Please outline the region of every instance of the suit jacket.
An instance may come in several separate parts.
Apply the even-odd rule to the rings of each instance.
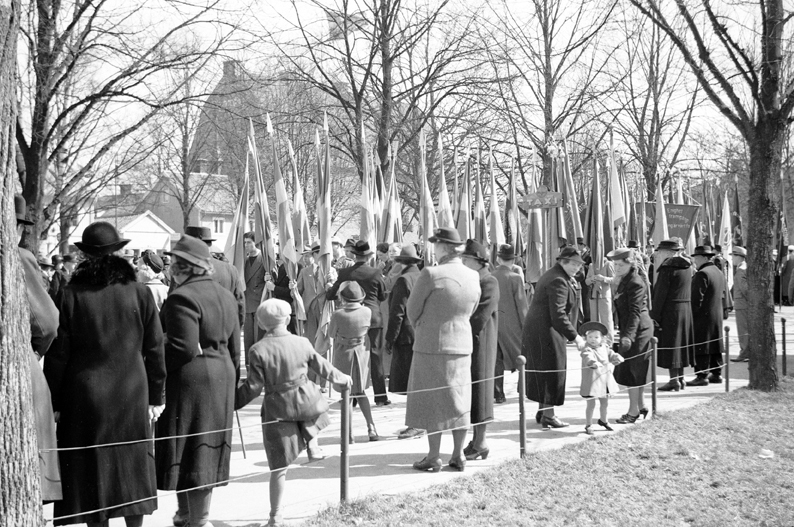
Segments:
[[[402,345],[413,345],[415,339],[414,330],[407,318],[406,310],[408,299],[420,274],[418,267],[414,264],[404,266],[396,264],[402,266],[401,274],[396,278],[390,295],[389,308],[389,314],[385,342]]]
[[[265,268],[261,253],[254,258],[246,257],[244,268],[244,275],[246,286],[244,294],[245,298],[245,313],[255,313],[261,302],[263,293],[265,286],[265,275],[268,271]]]
[[[214,258],[212,262],[215,270],[212,276],[213,280],[232,293],[238,306],[238,317],[241,325],[243,324],[246,307],[246,299],[242,291],[238,272],[236,267],[229,263]]]
[[[357,262],[355,265],[339,270],[337,279],[327,294],[327,300],[335,300],[337,296],[340,285],[347,281],[356,281],[365,293],[364,305],[370,308],[371,312],[371,321],[370,328],[382,328],[382,319],[378,303],[386,299],[386,287],[380,271],[362,262]]]
[[[435,267],[425,267],[420,274],[409,297],[407,305],[407,316],[415,331],[414,351],[430,354],[444,354],[467,355],[472,353],[473,345],[470,318],[477,308],[481,293],[478,273],[466,267],[458,256],[447,260]]]
[[[725,280],[721,270],[712,262],[707,262],[698,269],[692,280],[692,290],[691,297],[694,328],[695,348],[696,355],[707,354],[721,354],[723,349],[723,307],[722,300],[725,287]]]

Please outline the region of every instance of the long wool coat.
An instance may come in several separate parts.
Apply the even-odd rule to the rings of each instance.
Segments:
[[[410,369],[413,357],[414,330],[407,316],[406,310],[408,299],[420,274],[418,267],[414,264],[407,265],[394,264],[401,267],[401,272],[394,282],[390,296],[390,302],[388,312],[389,316],[385,338],[385,342],[392,344],[392,357],[389,381],[389,391],[396,393],[403,393],[407,392]]]
[[[477,308],[470,319],[473,341],[473,349],[471,365],[472,389],[472,399],[471,422],[475,424],[493,421],[494,387],[494,373],[495,369],[499,322],[499,309],[500,292],[498,280],[484,269],[481,273],[480,285],[481,295]]]
[[[355,281],[363,290],[365,297],[363,305],[371,309],[371,319],[370,328],[382,328],[383,323],[380,308],[380,302],[386,299],[386,287],[380,270],[361,262],[356,262],[353,266],[339,270],[336,281],[328,292],[326,296],[328,300],[335,300],[339,289],[342,284],[347,281]]]
[[[523,281],[520,275],[514,272],[508,266],[498,266],[491,275],[499,282],[499,304],[498,345],[501,350],[506,370],[515,370],[518,366],[516,360],[521,354],[521,343],[522,327],[528,311],[528,304]]]
[[[328,332],[330,337],[334,339],[333,366],[342,372],[352,377],[357,370],[358,375],[354,379],[350,395],[358,395],[362,394],[367,385],[367,380],[369,376],[369,353],[365,345],[365,341],[371,318],[370,308],[357,303],[345,305],[334,312],[330,320]]]
[[[163,390],[166,372],[163,354],[163,336],[155,302],[145,285],[137,282],[134,269],[122,258],[110,255],[82,262],[61,294],[59,303],[60,321],[58,336],[46,357],[44,371],[52,392],[54,411],[61,411],[58,427],[58,447],[63,448],[127,441],[145,440],[151,437],[148,406],[163,404]],[[59,452],[64,500],[55,503],[54,516],[69,515],[151,497],[155,498],[127,506],[55,521],[57,525],[103,521],[109,518],[150,513],[156,508],[155,471],[151,441],[104,448]]]
[[[658,273],[649,273],[656,276],[653,291],[651,317],[655,324],[655,335],[658,341],[657,363],[659,367],[673,369],[694,366],[694,333],[691,304],[691,284],[692,280],[691,263],[687,258],[676,256],[664,260],[659,267]]]
[[[57,335],[59,312],[39,279],[40,269],[33,254],[25,249],[20,248],[19,253],[25,275],[25,281],[30,310],[31,348],[30,359],[31,389],[35,415],[37,444],[39,449],[39,461],[41,480],[42,500],[46,502],[62,499],[62,493],[57,451],[41,452],[41,450],[57,448],[56,428],[52,406],[51,395],[45,376],[39,364],[39,357],[44,356]]]
[[[614,303],[618,317],[620,353],[626,361],[616,366],[614,374],[617,382],[622,385],[632,387],[645,385],[649,364],[649,355],[653,333],[653,324],[648,311],[648,303],[647,284],[633,266],[627,274],[620,279],[614,299]],[[627,338],[631,344],[629,349],[623,349],[623,343]]]
[[[723,353],[723,307],[722,300],[725,287],[725,280],[721,271],[713,262],[707,262],[700,267],[692,279],[691,299],[694,328],[695,350],[695,355],[714,355]]]
[[[225,431],[189,437],[158,441],[156,450],[157,484],[160,490],[180,490],[202,485],[214,484],[228,479],[232,439],[231,431],[236,384],[239,375],[240,335],[236,301],[231,293],[207,276],[192,276],[170,294],[160,313],[166,334],[165,357],[168,374],[165,393],[166,408],[157,422],[157,437],[165,437],[226,429]]]
[[[535,292],[524,324],[522,338],[522,354],[527,360],[526,370],[563,370],[567,368],[566,344],[577,337],[576,327],[579,301],[578,283],[566,273],[559,263],[541,276],[536,285]],[[544,405],[557,406],[564,404],[566,375],[565,370],[545,373],[526,373],[526,393],[528,398]]]

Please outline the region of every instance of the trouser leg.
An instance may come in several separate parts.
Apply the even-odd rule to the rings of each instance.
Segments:
[[[373,390],[375,395],[374,399],[376,403],[384,403],[388,401],[381,357],[377,351],[377,346],[382,328],[371,328],[368,332],[370,348],[370,372]]]
[[[503,354],[501,347],[497,344],[497,350],[494,374],[494,399],[501,400],[504,396],[504,371],[505,373]]]
[[[212,489],[198,489],[186,493],[189,507],[189,521],[191,527],[202,527],[208,522],[209,512],[212,494]]]
[[[247,359],[248,352],[253,345],[256,341],[256,330],[255,313],[245,313],[244,334],[244,355]]]

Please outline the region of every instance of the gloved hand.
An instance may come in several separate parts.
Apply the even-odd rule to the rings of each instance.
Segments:
[[[579,351],[583,351],[586,346],[586,342],[585,338],[580,335],[577,335],[574,341]]]
[[[629,351],[632,345],[632,341],[627,337],[623,337],[620,339],[620,343],[619,352],[621,353],[625,353]]]
[[[149,421],[157,421],[164,410],[166,405],[149,405],[148,408]]]
[[[625,359],[620,355],[618,354],[614,354],[611,359],[610,361],[613,365],[617,365],[623,363]]]

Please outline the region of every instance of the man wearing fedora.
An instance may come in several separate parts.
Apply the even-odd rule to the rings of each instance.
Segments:
[[[748,288],[746,259],[747,251],[744,247],[734,245],[732,253],[732,260],[734,271],[733,287],[732,291],[737,330],[740,347],[740,352],[738,356],[730,361],[734,362],[749,362],[749,353]]]
[[[62,499],[61,479],[57,451],[49,450],[57,447],[55,419],[52,406],[50,389],[38,361],[46,354],[57,334],[59,323],[59,312],[40,280],[41,275],[39,267],[33,254],[26,249],[18,247],[25,285],[30,308],[29,317],[31,335],[29,359],[29,367],[37,442],[39,450],[39,461],[42,501],[48,502]],[[27,218],[25,200],[20,196],[14,197],[17,226],[18,243],[21,239],[24,226],[34,224]]]
[[[310,248],[305,248],[303,255],[309,257],[308,261],[303,267],[298,276],[296,288],[302,299],[306,314],[306,319],[304,329],[304,335],[314,345],[316,336],[325,302],[325,285],[326,281],[319,266],[320,244],[316,243]]]
[[[499,312],[498,339],[495,370],[494,397],[497,404],[505,403],[503,374],[507,370],[514,371],[518,368],[517,359],[521,354],[521,338],[523,325],[528,309],[528,304],[522,277],[512,269],[516,251],[511,244],[504,244],[499,247],[497,255],[497,267],[491,275],[497,280],[499,287]]]
[[[57,299],[59,291],[68,283],[69,278],[64,268],[64,258],[60,255],[56,254],[51,257],[53,268],[53,272],[50,281],[49,294],[53,300]]]
[[[261,252],[256,246],[253,231],[244,234],[244,243],[246,254],[246,259],[244,265],[244,271],[245,289],[244,293],[245,303],[244,332],[244,356],[246,356],[251,347],[258,339],[259,330],[255,319],[256,311],[262,301],[265,288],[265,276],[271,271],[266,269]]]
[[[379,303],[386,299],[386,287],[381,272],[367,263],[371,258],[373,252],[368,242],[360,240],[354,243],[352,250],[357,262],[352,266],[338,270],[337,279],[328,291],[326,295],[327,300],[335,300],[337,296],[340,285],[347,281],[356,281],[365,293],[364,306],[370,308],[371,314],[371,322],[368,333],[370,352],[370,367],[373,390],[375,394],[375,401],[377,406],[385,406],[391,404],[386,394],[385,378],[379,349],[383,325]]]
[[[725,280],[723,274],[713,261],[716,253],[710,245],[696,247],[692,256],[693,262],[697,270],[692,280],[691,302],[694,328],[696,373],[696,378],[687,382],[687,386],[705,386],[711,383],[722,383],[721,373],[723,348],[723,296],[725,288]]]

